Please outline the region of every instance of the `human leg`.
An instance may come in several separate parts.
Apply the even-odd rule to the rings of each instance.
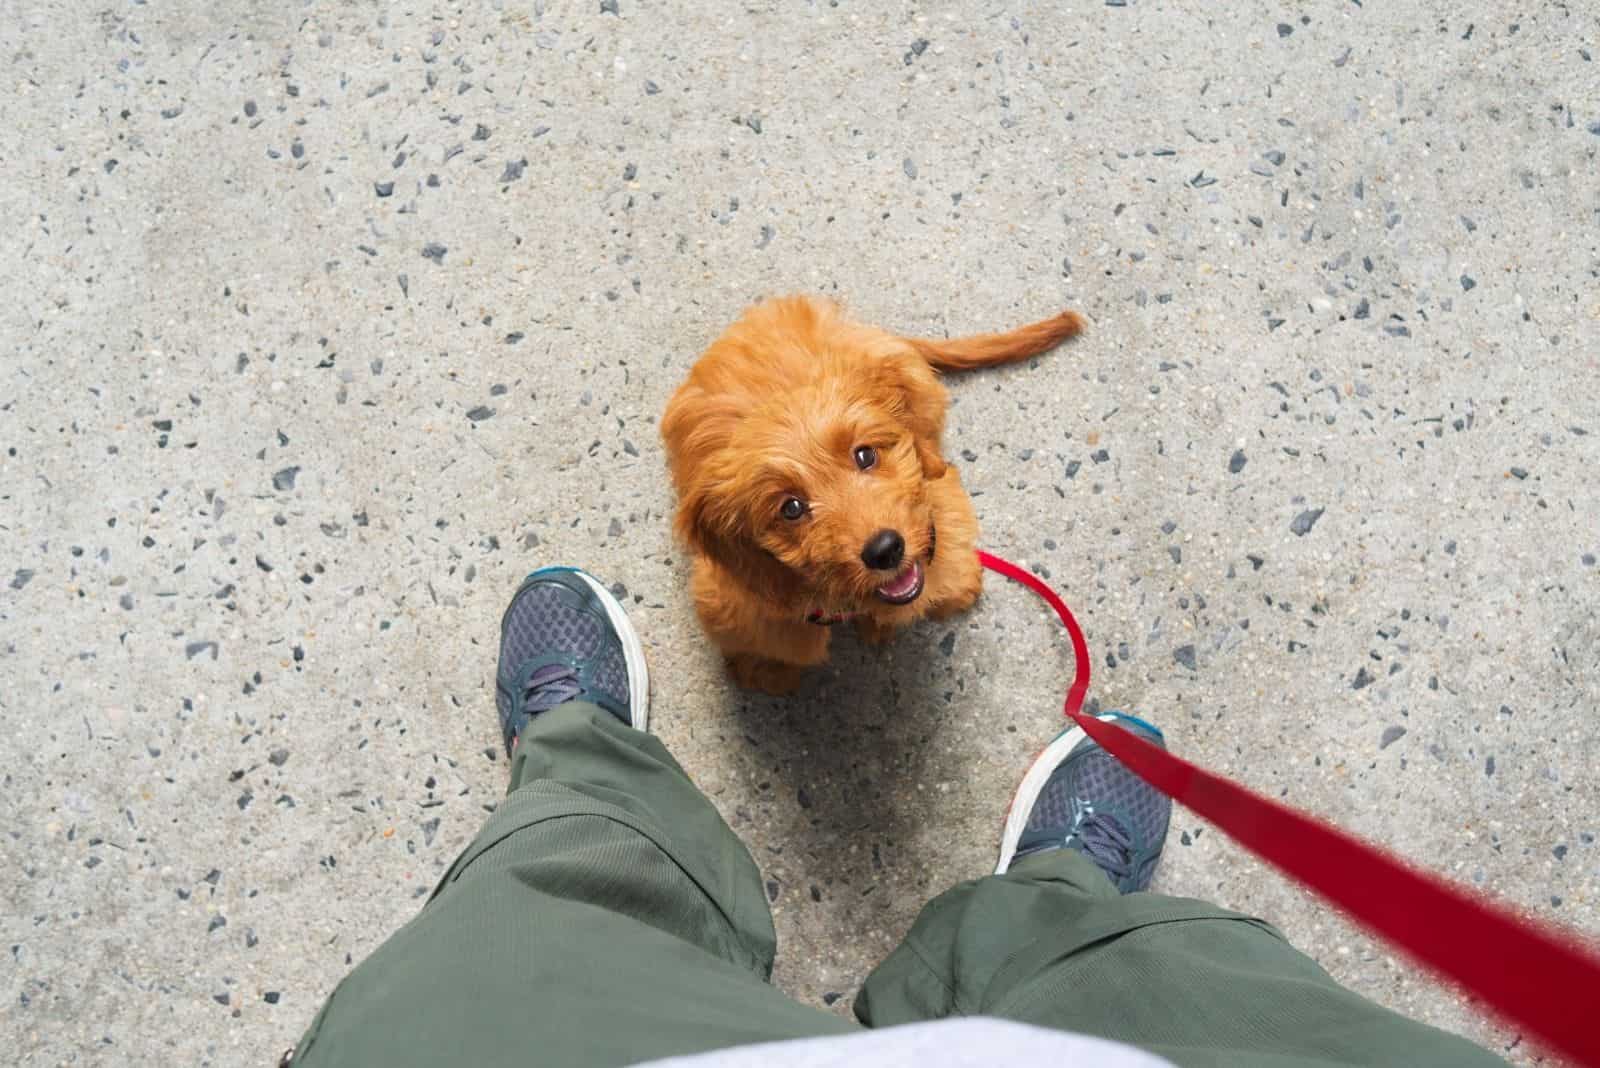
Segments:
[[[953,1015],[988,1015],[1117,1040],[1145,1048],[1183,1066],[1492,1065],[1504,1062],[1459,1037],[1416,1023],[1348,991],[1267,923],[1202,902],[1145,893],[1161,852],[1170,805],[1078,731],[1070,731],[1041,756],[1014,805],[998,874],[959,885],[928,904],[902,944],[869,976],[854,1005],[858,1018],[872,1028]],[[1123,725],[1159,743],[1158,730],[1126,717]]]
[[[658,740],[644,732],[646,688],[641,654],[618,604],[599,585],[576,571],[537,571],[517,594],[504,624],[498,695],[506,747],[514,753],[509,796],[442,879],[422,911],[341,982],[300,1042],[295,1065],[516,1064],[613,1065],[752,1042],[851,1031],[848,1021],[799,1005],[768,985],[776,939],[758,871],[743,846]]]

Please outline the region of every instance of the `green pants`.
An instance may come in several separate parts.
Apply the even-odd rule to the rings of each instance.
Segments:
[[[298,1066],[505,1065],[611,1066],[756,1042],[852,1032],[857,1024],[792,1000],[768,984],[776,937],[759,873],[747,851],[660,743],[593,706],[571,703],[539,716],[521,738],[506,801],[441,880],[423,910],[341,982],[301,1040],[293,1063]],[[1024,860],[1007,873],[960,884],[928,904],[903,943],[869,975],[853,1006],[860,1024],[876,1027],[962,1014],[982,1014],[1120,1040],[1187,1066],[1343,1065],[1472,1066],[1504,1063],[1460,1038],[1405,1019],[1347,991],[1267,924],[1197,901],[1146,894],[1119,896],[1098,869],[1075,852],[1056,851]]]

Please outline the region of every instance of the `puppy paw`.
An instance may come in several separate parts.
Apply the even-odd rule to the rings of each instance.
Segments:
[[[883,622],[869,615],[859,615],[854,622],[857,633],[863,641],[872,646],[880,646],[886,643],[899,628],[893,624]]]
[[[776,696],[782,696],[793,692],[798,686],[802,678],[803,670],[801,666],[747,654],[737,654],[728,658],[727,663],[729,671],[734,680],[741,688],[754,690]]]

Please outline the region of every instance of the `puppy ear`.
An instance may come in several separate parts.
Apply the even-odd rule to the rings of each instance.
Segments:
[[[922,436],[914,436],[916,451],[926,481],[937,481],[945,475],[948,466],[939,451],[938,443]]]
[[[758,596],[774,601],[793,601],[803,592],[797,575],[756,542],[736,512],[735,489],[731,484],[701,481],[682,494],[675,522],[675,530],[679,538],[695,552],[713,562]]]
[[[877,386],[912,437],[917,456],[927,480],[937,480],[943,476],[947,467],[942,455],[942,434],[945,412],[949,402],[948,393],[925,361],[908,353],[893,353],[882,357],[875,371]]]

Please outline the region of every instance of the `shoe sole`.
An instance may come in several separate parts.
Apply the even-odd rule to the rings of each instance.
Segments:
[[[629,708],[631,727],[641,731],[648,731],[649,707],[649,675],[644,648],[623,606],[596,578],[579,568],[564,566],[552,566],[539,569],[529,574],[523,582],[523,586],[543,575],[559,573],[572,575],[582,580],[600,602],[606,613],[608,621],[618,635],[623,647],[629,691]]]
[[[1014,859],[1016,848],[1031,813],[1050,777],[1076,746],[1089,736],[1081,727],[1073,726],[1061,732],[1043,748],[1025,774],[1008,810],[1002,830],[1000,852],[995,874],[1004,874]],[[1094,717],[1104,722],[1125,721],[1151,732],[1158,738],[1165,738],[1159,728],[1135,716],[1112,712]]]

